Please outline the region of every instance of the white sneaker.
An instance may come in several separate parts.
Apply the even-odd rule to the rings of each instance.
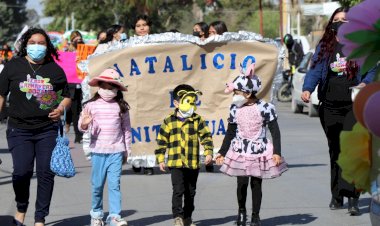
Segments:
[[[91,221],[91,226],[104,226],[104,221],[103,223],[102,219],[96,218],[92,218]]]
[[[127,222],[123,219],[122,218],[118,218],[112,217],[111,221],[109,222],[109,226],[128,226]]]
[[[176,217],[174,220],[174,226],[184,226],[183,219],[180,217]]]

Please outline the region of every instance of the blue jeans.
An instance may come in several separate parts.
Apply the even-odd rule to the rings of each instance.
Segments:
[[[107,221],[112,217],[120,218],[121,206],[121,201],[120,182],[122,167],[123,156],[123,152],[112,154],[104,154],[92,153],[91,159],[92,165],[92,176],[91,180],[92,186],[92,209],[90,213],[92,218],[103,218],[103,191],[106,178],[108,182],[109,206],[109,215]]]
[[[28,208],[29,202],[30,182],[33,175],[34,163],[36,161],[37,188],[37,192],[35,216],[35,222],[44,222],[46,217],[49,213],[49,209],[53,191],[54,183],[54,174],[50,168],[50,163],[52,152],[56,144],[56,141],[58,128],[57,123],[40,128],[31,130],[15,128],[8,126],[6,133],[7,135],[8,148],[12,155],[13,167],[12,181],[15,194],[15,200],[17,204],[17,210],[22,213],[26,213]]]

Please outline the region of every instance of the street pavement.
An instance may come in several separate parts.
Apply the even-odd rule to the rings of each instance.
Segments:
[[[327,144],[319,122],[319,118],[310,118],[305,114],[293,114],[290,110],[290,103],[279,103],[277,107],[282,138],[282,153],[289,165],[289,170],[277,179],[263,181],[263,195],[262,206],[260,214],[263,226],[286,225],[299,225],[322,226],[338,225],[347,226],[370,225],[369,212],[370,195],[362,195],[359,204],[362,214],[358,216],[350,216],[347,212],[347,200],[345,200],[345,209],[331,210],[327,207],[331,198],[329,190],[329,162]],[[171,189],[170,174],[163,174],[155,167],[155,175],[151,176],[133,173],[130,165],[125,165],[121,181],[122,197],[122,217],[126,218],[130,226],[172,226],[171,205]],[[55,188],[49,215],[46,220],[46,225],[62,226],[78,226],[89,225],[90,219],[89,212],[91,204],[90,163],[84,157],[81,145],[72,143],[72,153],[78,174],[74,177],[69,179],[55,177]],[[217,225],[222,226],[235,225],[237,211],[236,190],[236,178],[226,176],[218,172],[206,173],[203,168],[198,180],[193,219],[197,226],[208,226]],[[11,157],[7,149],[5,134],[6,127],[3,123],[0,127],[0,157],[3,162],[0,166],[0,226],[6,226],[11,225],[11,220],[15,210],[14,196],[11,179],[12,166]],[[30,205],[25,222],[27,226],[33,225],[34,207],[36,191],[36,178],[32,177]],[[247,201],[248,216],[250,220],[251,193],[249,189]],[[108,211],[107,193],[105,189],[104,198],[104,210]],[[70,140],[73,141],[74,135],[70,132]]]

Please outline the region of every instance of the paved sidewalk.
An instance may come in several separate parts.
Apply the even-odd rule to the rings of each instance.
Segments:
[[[347,226],[370,225],[368,204],[370,200],[369,195],[363,195],[360,200],[360,209],[362,213],[360,216],[350,216],[347,212],[345,199],[345,209],[331,211],[328,206],[330,200],[328,151],[326,141],[318,118],[310,118],[305,114],[294,114],[290,112],[290,104],[280,103],[278,107],[282,141],[282,152],[289,165],[290,170],[278,179],[263,181],[263,198],[261,214],[262,226],[288,225],[333,226],[331,225]],[[122,216],[128,220],[130,226],[172,226],[171,205],[171,186],[169,174],[161,174],[157,168],[154,176],[133,173],[130,165],[125,165],[122,178],[123,206]],[[85,160],[80,145],[72,144],[72,153],[78,173],[74,178],[68,179],[56,177],[52,203],[46,225],[63,226],[78,226],[89,225],[90,218],[89,213],[91,201],[90,174],[91,168],[89,162]],[[193,218],[197,226],[208,226],[217,225],[221,226],[234,225],[237,212],[236,189],[236,178],[229,177],[217,172],[213,173],[207,173],[203,171],[199,177]],[[0,129],[0,157],[3,162],[0,166],[0,226],[9,226],[15,210],[14,196],[11,180],[12,164],[5,137],[5,125],[1,124]],[[28,226],[33,226],[34,207],[36,191],[36,179],[32,178],[30,204],[25,224]],[[107,193],[105,191],[104,208],[108,209]],[[251,198],[250,190],[247,205],[250,212]],[[75,136],[70,133],[71,142]]]

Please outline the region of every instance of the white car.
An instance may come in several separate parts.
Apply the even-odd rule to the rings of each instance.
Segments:
[[[292,90],[292,97],[291,108],[294,113],[302,113],[304,108],[307,107],[308,109],[308,114],[311,118],[312,117],[318,116],[318,108],[319,100],[317,95],[318,85],[315,90],[311,95],[309,103],[306,103],[301,100],[302,89],[306,73],[310,67],[312,55],[313,55],[314,51],[310,51],[305,55],[295,73],[293,76],[292,85],[293,85]]]

